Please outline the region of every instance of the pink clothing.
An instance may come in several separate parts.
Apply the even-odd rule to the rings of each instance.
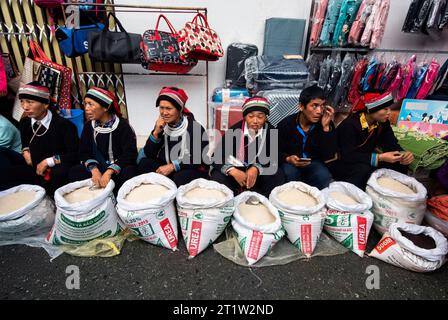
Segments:
[[[325,18],[327,8],[328,4],[328,0],[321,0],[319,3],[312,22],[313,23],[310,38],[310,44],[312,47],[316,47],[318,45],[321,32]]]

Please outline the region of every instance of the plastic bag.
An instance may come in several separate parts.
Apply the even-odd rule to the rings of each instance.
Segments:
[[[177,250],[178,236],[176,209],[174,203],[177,191],[175,183],[165,176],[155,173],[150,173],[135,177],[125,182],[118,192],[117,201],[117,211],[119,216],[126,226],[139,238],[152,244],[167,248],[173,250]],[[141,203],[134,203],[126,200],[127,195],[134,189],[143,184],[152,184],[165,186],[168,190],[161,198],[157,198]]]
[[[409,90],[413,82],[415,77],[416,63],[416,57],[414,54],[403,68],[403,80],[401,85],[398,91],[396,98],[399,101],[404,99],[408,93]]]
[[[273,189],[270,195],[269,200],[279,211],[283,227],[286,231],[286,235],[293,245],[303,254],[310,258],[319,240],[321,234],[326,213],[325,206],[325,200],[321,192],[316,188],[305,184],[301,182],[291,182],[281,186],[277,187]],[[281,201],[278,196],[280,193],[293,188],[305,193],[313,197],[316,201],[316,205],[311,207],[299,206],[291,206]]]
[[[334,64],[334,60],[329,57],[326,58],[321,64],[320,69],[320,73],[318,81],[318,86],[323,89],[325,88],[329,80],[333,64]]]
[[[432,59],[432,61],[428,68],[423,81],[416,96],[416,99],[422,100],[426,98],[433,85],[436,80],[438,73],[440,69],[440,64],[434,59]]]
[[[244,78],[245,60],[249,57],[258,55],[258,50],[257,46],[251,44],[235,43],[231,43],[227,48],[226,78],[226,82],[230,84],[230,88],[244,88],[246,83],[245,76]]]
[[[216,182],[203,179],[196,179],[186,185],[180,187],[176,196],[178,215],[183,237],[189,254],[189,258],[192,258],[203,251],[219,237],[225,229],[235,210],[233,196],[233,192],[225,186]],[[221,200],[212,198],[195,200],[188,199],[185,195],[187,192],[196,188],[201,188],[213,190],[218,190],[224,193],[225,198]]]
[[[411,32],[412,29],[414,25],[414,21],[417,17],[420,11],[423,1],[421,0],[412,0],[407,13],[402,29],[402,32]]]
[[[335,61],[333,66],[332,67],[331,74],[327,84],[324,89],[325,96],[328,97],[336,90],[338,82],[339,82],[342,72],[342,67],[341,58],[340,54],[338,54]]]
[[[419,66],[416,75],[408,92],[406,96],[407,99],[414,99],[423,83],[427,73],[429,66],[426,64],[422,64],[424,65]]]
[[[316,82],[319,78],[320,74],[320,70],[321,64],[324,60],[325,59],[324,54],[314,54],[314,53],[310,55],[306,61],[306,65],[309,71],[310,75],[310,80],[315,80]]]
[[[372,251],[368,256],[373,257],[402,268],[417,272],[430,272],[439,269],[446,261],[446,256],[448,252],[448,241],[441,233],[432,228],[403,223],[395,223],[390,226],[389,230],[385,233],[377,246]],[[407,237],[403,235],[403,231],[412,235],[424,235],[433,239],[435,243],[435,248],[427,249],[420,247]]]
[[[345,104],[348,93],[352,79],[355,66],[356,62],[356,58],[354,54],[348,54],[345,55],[341,68],[342,72],[337,86],[330,101],[330,105],[334,107],[336,112],[348,112],[350,107]]]
[[[65,200],[64,195],[80,188],[93,186],[93,182],[90,178],[85,180],[71,183],[56,190],[54,196],[57,209],[55,223],[48,236],[48,241],[53,244],[58,245],[81,245],[85,243],[98,238],[102,239],[112,237],[120,233],[122,229],[115,206],[116,202],[113,192],[115,185],[112,179],[96,199],[75,203],[70,203]]]
[[[372,174],[367,183],[366,192],[373,200],[373,204],[372,211],[375,216],[374,226],[376,230],[382,234],[387,231],[391,224],[397,222],[402,222],[420,225],[426,212],[426,203],[427,191],[423,185],[415,179],[411,177],[389,169],[379,169]],[[377,180],[383,176],[391,178],[400,182],[406,185],[416,192],[413,194],[405,194],[386,189],[378,184]]]
[[[333,182],[327,188],[322,191],[326,200],[328,209],[324,225],[324,229],[328,233],[345,247],[351,250],[361,257],[363,257],[373,221],[374,217],[370,210],[372,206],[372,201],[368,195],[352,184],[344,182]],[[357,202],[356,204],[347,205],[332,197],[332,192],[338,192],[349,196]]]
[[[254,264],[269,252],[272,248],[285,234],[281,224],[281,220],[278,211],[268,200],[268,199],[258,193],[246,191],[235,198],[235,212],[231,222],[233,228],[237,234],[238,243],[244,253],[245,256],[249,265]],[[265,225],[257,225],[246,221],[239,211],[239,204],[246,202],[250,197],[255,197],[262,204],[267,207],[271,214],[275,217],[275,221],[273,223]]]

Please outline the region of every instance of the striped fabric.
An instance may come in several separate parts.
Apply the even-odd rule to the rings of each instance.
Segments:
[[[268,120],[272,125],[276,127],[283,119],[289,116],[298,112],[298,107],[301,90],[272,90],[270,91],[259,92],[259,94],[267,99],[271,103],[270,115],[268,116]]]

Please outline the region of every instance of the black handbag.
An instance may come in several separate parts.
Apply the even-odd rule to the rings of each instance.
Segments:
[[[195,59],[189,59],[181,60],[179,51],[178,40],[178,34],[168,19],[163,15],[159,15],[156,25],[155,30],[147,30],[143,35],[143,47],[144,57],[142,65],[145,69],[157,71],[184,73],[188,72],[199,62]],[[159,31],[159,23],[161,18],[163,18],[168,26],[171,32]]]
[[[89,43],[89,56],[98,61],[114,63],[127,63],[142,64],[142,38],[140,34],[128,33],[125,30],[113,13],[109,13],[104,29],[101,31],[94,31],[89,33],[88,41]],[[109,31],[109,17],[112,16],[121,32]]]

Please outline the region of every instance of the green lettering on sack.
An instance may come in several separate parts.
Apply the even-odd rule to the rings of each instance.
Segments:
[[[81,245],[94,240],[99,239],[104,239],[110,237],[112,233],[111,230],[110,230],[97,237],[87,240],[74,240],[66,238],[62,236],[61,237],[61,241],[62,241],[67,244],[76,245]]]
[[[160,247],[164,247],[164,245],[160,238],[158,238],[156,245]]]
[[[341,244],[348,249],[353,250],[353,234],[350,234],[347,238],[342,241]]]
[[[193,216],[194,219],[201,220],[203,219],[203,216],[202,212],[196,212]]]
[[[165,214],[164,210],[160,211],[158,214],[157,212],[156,218],[160,220],[164,218]]]
[[[69,219],[63,214],[61,214],[61,218],[64,223],[73,228],[86,228],[96,224],[104,218],[106,214],[107,213],[103,210],[97,215],[93,218],[89,220],[82,222],[76,222]]]
[[[224,217],[223,221],[226,223],[228,223],[230,221],[231,217],[232,216],[228,216]]]
[[[301,250],[301,241],[300,236],[294,243],[293,245],[298,249]]]
[[[244,251],[247,238],[245,237],[244,238],[243,237],[239,243],[240,247],[240,248]]]

